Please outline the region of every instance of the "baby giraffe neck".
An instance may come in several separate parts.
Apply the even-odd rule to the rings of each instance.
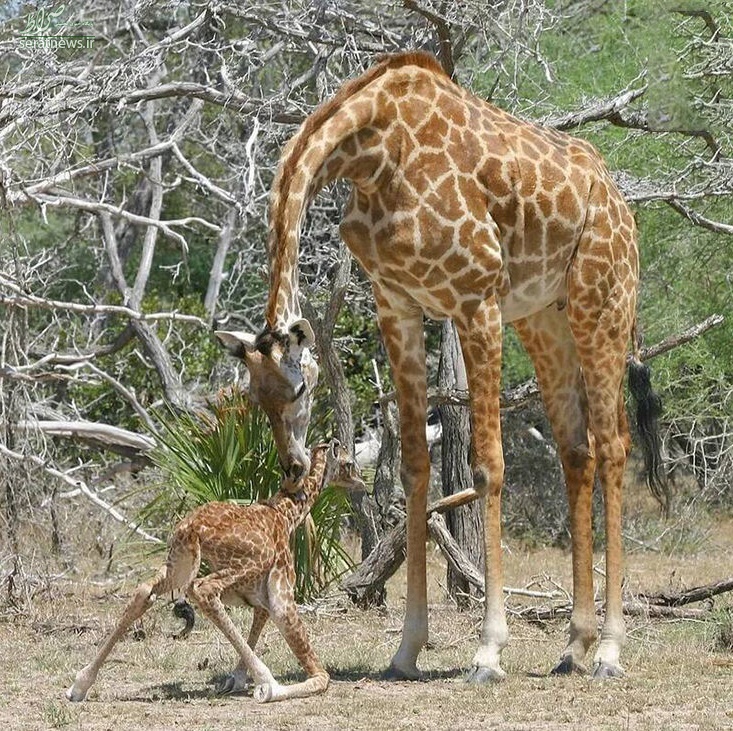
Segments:
[[[285,516],[291,532],[301,524],[313,506],[324,485],[327,462],[327,445],[319,445],[312,450],[311,459],[311,468],[309,473],[304,479],[298,493],[293,494],[282,489],[271,498],[269,504]]]

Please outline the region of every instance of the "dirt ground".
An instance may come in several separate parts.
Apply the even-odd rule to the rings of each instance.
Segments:
[[[479,688],[463,684],[463,675],[475,649],[481,609],[457,612],[444,594],[442,557],[430,547],[430,646],[419,659],[426,680],[412,683],[385,682],[379,678],[398,644],[404,601],[404,570],[390,582],[387,611],[360,611],[336,594],[303,611],[312,641],[333,679],[325,696],[260,706],[248,695],[216,697],[212,683],[234,665],[233,651],[221,637],[200,618],[192,635],[182,642],[168,639],[179,625],[162,602],[145,616],[143,640],[130,636],[118,645],[84,704],[70,704],[62,696],[77,670],[90,660],[95,647],[111,628],[136,580],[146,578],[145,563],[132,565],[127,581],[95,578],[59,579],[35,595],[22,612],[6,611],[0,619],[0,681],[4,690],[0,704],[0,730],[81,729],[88,731],[127,729],[165,730],[248,729],[460,729],[733,729],[733,653],[716,649],[716,637],[733,604],[729,594],[717,599],[711,620],[661,621],[638,617],[628,619],[628,641],[623,656],[626,678],[600,683],[581,676],[552,677],[547,674],[563,648],[566,619],[536,625],[510,614],[511,643],[503,655],[508,678],[503,684]],[[733,523],[712,529],[696,551],[672,556],[659,552],[631,550],[626,564],[629,592],[694,586],[733,575]],[[570,587],[570,559],[566,551],[546,549],[533,551],[511,546],[506,554],[506,584],[525,587],[536,577],[536,588]],[[303,676],[274,627],[268,624],[258,650],[280,681],[291,682]],[[237,621],[249,622],[247,611],[233,610]],[[512,598],[512,608],[533,601]]]

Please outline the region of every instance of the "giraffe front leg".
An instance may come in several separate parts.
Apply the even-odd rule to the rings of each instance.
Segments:
[[[249,677],[247,664],[241,657],[236,667],[227,675],[216,684],[215,691],[218,695],[230,694],[243,692],[247,690],[249,686]],[[268,619],[268,611],[260,607],[254,607],[251,627],[247,641],[248,646],[254,651],[260,635]]]
[[[268,586],[268,591],[270,598],[270,615],[292,651],[307,674],[307,679],[301,682],[287,685],[275,684],[261,684],[256,687],[254,695],[259,702],[266,702],[306,697],[325,692],[330,682],[330,677],[323,667],[311,645],[304,625],[298,613],[293,591],[294,573],[291,567],[284,567],[279,571],[273,571]]]
[[[419,464],[415,461],[405,461],[403,441],[403,464],[401,475],[407,503],[407,584],[406,607],[401,643],[388,668],[384,675],[386,679],[401,680],[420,680],[421,674],[417,667],[417,657],[427,641],[428,631],[426,568],[426,549],[427,529],[426,525],[427,493],[429,474],[429,460],[427,449],[425,453],[427,465]]]
[[[428,627],[426,573],[426,545],[427,533],[426,516],[430,463],[425,430],[427,407],[425,352],[422,312],[412,310],[395,310],[389,307],[378,297],[380,327],[389,356],[399,411],[402,455],[401,478],[407,505],[407,585],[406,608],[401,644],[385,674],[386,678],[400,680],[417,680],[420,676],[417,666],[417,656],[427,641]]]
[[[478,684],[503,680],[506,675],[500,664],[501,654],[508,641],[508,631],[504,608],[501,533],[501,493],[504,471],[499,405],[502,342],[501,315],[496,303],[492,297],[480,305],[469,319],[456,323],[459,332],[469,385],[472,421],[473,461],[474,487],[483,497],[485,509],[484,534],[485,558],[485,610],[479,646],[474,656],[471,670],[466,678],[467,682]]]
[[[251,570],[221,570],[196,580],[188,590],[188,596],[193,600],[203,613],[227,638],[238,653],[240,660],[237,667],[244,669],[245,673],[251,675],[257,686],[274,686],[278,685],[269,669],[244,639],[225,609],[220,597],[226,590],[237,584],[248,585],[260,570],[254,566]]]

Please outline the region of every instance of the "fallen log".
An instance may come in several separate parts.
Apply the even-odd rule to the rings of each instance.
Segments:
[[[354,572],[342,582],[342,588],[358,606],[366,607],[381,603],[385,584],[405,560],[406,542],[405,520],[402,520],[385,534],[368,557]],[[623,611],[626,615],[665,619],[700,619],[708,615],[711,607],[681,609],[684,604],[709,600],[716,595],[733,590],[733,577],[678,593],[641,594],[623,603]],[[485,587],[483,575],[460,547],[450,533],[444,519],[440,513],[452,507],[448,497],[429,505],[427,523],[429,535],[440,549],[451,568],[483,595]],[[561,605],[538,607],[528,607],[515,612],[519,616],[532,622],[571,616],[572,603],[566,602]],[[524,595],[545,598],[555,598],[547,593],[529,592],[504,586],[504,592],[509,595]],[[466,504],[464,499],[470,491],[466,490],[456,495],[462,496],[457,504]],[[602,604],[598,603],[597,612],[602,613]]]
[[[355,571],[341,582],[341,587],[356,605],[365,608],[371,606],[384,604],[384,586],[386,582],[397,570],[405,559],[406,555],[406,521],[403,519],[396,525],[384,533],[371,552]]]
[[[733,591],[733,577],[728,578],[680,592],[661,592],[657,594],[641,594],[639,598],[652,604],[671,607],[676,607],[691,603],[708,600],[717,595],[731,591]]]
[[[707,618],[710,614],[710,607],[698,608],[685,608],[653,605],[636,598],[623,602],[623,613],[628,616],[643,617],[654,619],[669,619],[688,620],[693,619],[697,620]],[[542,606],[521,608],[512,612],[516,617],[532,622],[542,622],[551,620],[569,618],[572,611],[572,603],[564,603],[556,606]],[[596,606],[596,615],[603,615],[603,604],[599,602]]]

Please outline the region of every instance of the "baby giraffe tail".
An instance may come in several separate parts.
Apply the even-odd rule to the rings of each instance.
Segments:
[[[662,450],[662,442],[659,431],[659,418],[662,413],[662,403],[660,397],[653,391],[651,383],[651,372],[648,366],[641,361],[635,325],[633,332],[634,354],[628,363],[628,375],[629,389],[636,404],[636,425],[643,452],[646,480],[652,493],[660,504],[665,515],[669,514],[671,498],[669,484],[664,473]]]
[[[153,580],[139,585],[129,601],[117,626],[101,647],[93,661],[79,671],[72,686],[66,692],[67,699],[75,702],[84,700],[100,669],[113,648],[134,622],[141,617],[153,604],[158,597],[178,593],[189,585],[197,575],[201,558],[198,536],[187,530],[175,530],[166,563],[159,571]]]

